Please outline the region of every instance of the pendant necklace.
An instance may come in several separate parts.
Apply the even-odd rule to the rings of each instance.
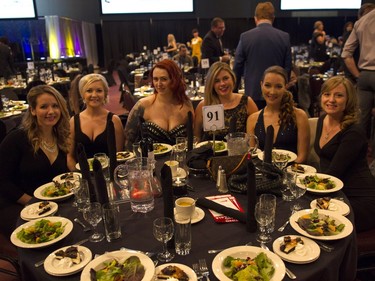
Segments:
[[[336,126],[338,125],[335,126],[328,131],[326,130],[328,132],[325,133],[324,140],[327,141],[329,137],[331,132],[338,127]]]
[[[57,147],[56,143],[51,144],[53,145],[47,143],[45,140],[42,140],[41,144],[44,149],[51,153],[55,153],[57,149]]]

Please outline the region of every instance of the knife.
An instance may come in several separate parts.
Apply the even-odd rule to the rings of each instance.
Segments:
[[[87,242],[90,239],[85,238],[87,239],[84,239],[74,244],[73,246],[78,246],[83,244]],[[35,263],[34,265],[36,268],[39,267],[44,264],[45,259],[41,260]]]

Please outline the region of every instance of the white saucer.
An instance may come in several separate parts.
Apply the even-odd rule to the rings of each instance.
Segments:
[[[201,208],[197,207],[195,207],[195,212],[191,220],[191,224],[194,224],[200,222],[205,217],[205,213]],[[176,212],[176,210],[174,207],[174,212]]]

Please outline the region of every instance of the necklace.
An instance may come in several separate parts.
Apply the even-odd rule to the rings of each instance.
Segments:
[[[51,143],[53,144],[49,144],[44,140],[42,140],[41,144],[44,149],[51,153],[55,153],[57,150],[57,146],[55,142]]]
[[[329,139],[330,133],[336,129],[337,129],[338,126],[337,125],[333,127],[328,131],[326,126],[326,130],[327,132],[325,133],[324,140],[327,141]]]

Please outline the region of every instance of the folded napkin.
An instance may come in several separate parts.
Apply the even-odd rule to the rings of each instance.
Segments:
[[[256,192],[255,168],[255,167],[251,159],[247,159],[247,203],[246,224],[246,228],[248,232],[255,232],[257,228],[257,223],[255,217]]]
[[[201,198],[197,199],[196,204],[198,206],[207,208],[213,210],[226,216],[234,218],[243,223],[246,223],[246,214],[234,209],[226,207],[213,201],[206,198]]]
[[[191,111],[189,111],[188,114],[188,119],[186,129],[187,127],[187,151],[191,151],[193,148],[193,141],[194,137],[193,130],[193,115]]]
[[[236,116],[232,116],[230,120],[229,129],[228,133],[229,132],[230,133],[234,133],[236,132],[236,128],[237,118]]]
[[[102,204],[110,202],[109,201],[109,200],[106,182],[103,173],[101,164],[99,160],[95,159],[93,161],[93,167],[95,182],[95,187],[96,201]]]
[[[170,218],[174,221],[174,202],[172,184],[172,173],[170,168],[168,165],[164,164],[161,170],[161,184],[163,197],[164,209],[164,216]],[[168,247],[170,248],[174,248],[174,239],[172,238],[168,243]]]
[[[113,183],[114,179],[114,171],[117,165],[116,146],[115,128],[112,120],[109,120],[107,126],[108,124],[107,135],[107,144],[108,148],[109,166],[110,179]]]
[[[193,149],[187,153],[186,161],[188,167],[196,169],[206,169],[207,167],[207,163],[208,159],[212,157],[214,155],[213,150],[211,145],[206,145]]]
[[[267,128],[266,133],[266,137],[265,144],[264,148],[263,161],[267,163],[272,163],[272,153],[273,143],[274,133],[274,129],[272,125],[269,125]]]
[[[82,176],[82,178],[87,180],[89,188],[90,198],[91,203],[92,202],[96,202],[96,198],[95,187],[92,181],[90,170],[87,158],[84,147],[82,143],[77,143],[76,151],[78,163],[79,163],[80,169]]]

